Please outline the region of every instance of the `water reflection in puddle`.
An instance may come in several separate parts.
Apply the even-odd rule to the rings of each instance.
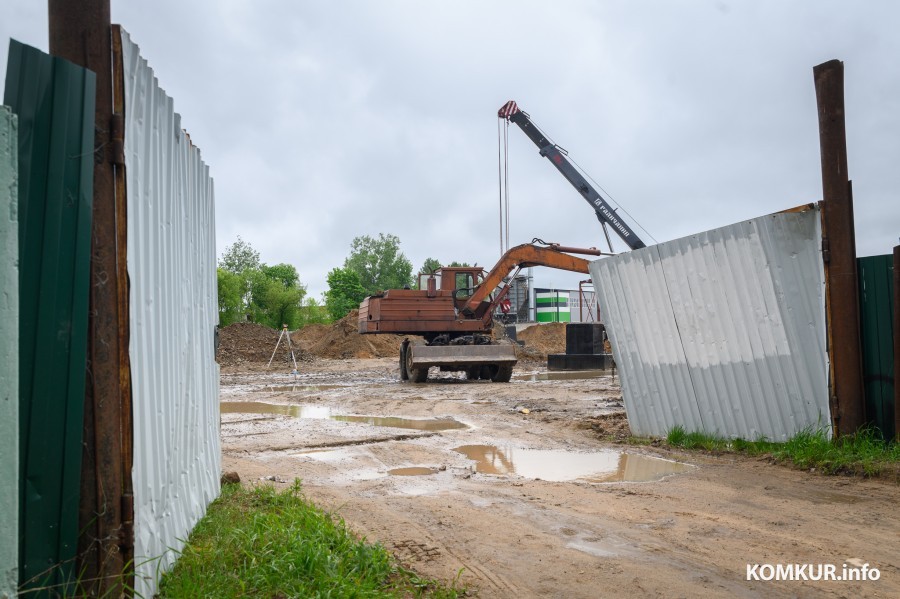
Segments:
[[[612,376],[612,370],[585,370],[583,371],[550,371],[538,373],[514,375],[512,380],[533,381],[564,380],[575,380],[599,378]]]
[[[325,406],[269,404],[262,402],[222,402],[220,406],[221,413],[275,414],[307,419],[329,419],[337,421],[359,423],[374,426],[399,428],[433,432],[469,428],[466,424],[450,418],[438,419],[413,419],[394,417],[385,417],[346,415],[337,414],[329,407]]]
[[[318,419],[327,419],[332,417],[332,409],[326,406],[292,405],[285,405],[271,404],[260,402],[221,402],[220,407],[221,413],[277,414],[291,416],[299,418]]]
[[[268,386],[263,387],[263,391],[270,392],[307,392],[324,391],[342,388],[340,385],[296,385]]]
[[[404,468],[400,468],[389,470],[387,474],[398,476],[417,476],[434,474],[438,471],[431,468],[421,467],[408,467]]]
[[[693,466],[654,457],[610,451],[603,451],[591,453],[576,453],[559,450],[530,450],[511,447],[501,448],[490,445],[468,445],[454,449],[476,462],[476,472],[502,475],[515,474],[528,478],[556,481],[578,480],[597,483],[616,482],[643,482],[659,480],[669,475],[690,470]]]

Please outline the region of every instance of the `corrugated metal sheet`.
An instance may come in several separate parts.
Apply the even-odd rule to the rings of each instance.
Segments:
[[[866,409],[867,420],[879,429],[885,439],[895,438],[895,396],[896,374],[894,370],[894,322],[893,305],[894,292],[893,254],[860,258],[857,262],[859,279],[861,330]]]
[[[19,341],[18,222],[17,210],[18,198],[18,136],[17,119],[9,107],[3,106],[0,110],[0,288],[3,292],[0,296],[0,454],[4,459],[0,460],[0,597],[9,598],[17,596],[18,576],[19,467],[19,368],[18,345]]]
[[[756,438],[760,436],[782,441],[806,427],[828,427],[831,423],[828,398],[824,298],[824,270],[820,252],[821,231],[818,208],[804,211],[774,214],[593,262],[590,269],[621,377],[626,411],[634,434],[664,436],[673,426],[729,437]]]
[[[58,586],[71,582],[75,574],[74,560],[77,547],[88,314],[91,221],[92,217],[94,117],[96,80],[93,72],[11,40],[4,100],[19,117],[19,293],[20,493],[20,582],[29,588],[54,586],[54,592],[72,592]]]
[[[130,281],[130,356],[132,367],[134,426],[134,471],[136,591],[147,598],[155,593],[159,574],[169,569],[197,521],[204,515],[208,504],[218,496],[221,461],[219,435],[218,366],[214,358],[214,331],[217,321],[215,232],[213,182],[199,152],[181,128],[180,116],[173,111],[173,102],[158,85],[153,72],[125,31],[122,38],[126,109],[125,137],[128,232],[127,262]]]

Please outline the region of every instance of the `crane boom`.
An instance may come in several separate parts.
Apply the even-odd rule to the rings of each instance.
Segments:
[[[591,206],[595,211],[598,219],[603,223],[609,224],[621,239],[633,250],[647,246],[632,229],[629,225],[620,218],[617,213],[600,194],[581,174],[571,163],[557,146],[548,140],[533,123],[528,114],[519,109],[514,101],[508,101],[498,112],[498,117],[506,119],[518,125],[539,149],[541,156],[546,157],[575,188]]]

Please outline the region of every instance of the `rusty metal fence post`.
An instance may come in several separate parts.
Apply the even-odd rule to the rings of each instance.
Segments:
[[[857,287],[858,283],[852,195],[848,173],[845,122],[843,62],[833,60],[814,67],[814,75],[818,112],[823,190],[823,234],[822,245],[826,284],[826,318],[828,334],[829,380],[832,414],[836,435],[851,434],[865,424],[865,412]]]
[[[116,193],[117,178],[123,178],[122,168],[116,168],[120,146],[115,137],[111,21],[109,0],[87,0],[75,3],[64,0],[48,0],[50,52],[94,71],[97,76],[93,212],[87,378],[84,412],[84,444],[82,465],[79,554],[78,567],[83,580],[94,581],[83,590],[102,596],[120,596],[133,586],[133,565],[129,563],[133,541],[129,524],[133,519],[129,497],[130,486],[131,424],[127,326],[127,278],[125,271],[124,195]]]

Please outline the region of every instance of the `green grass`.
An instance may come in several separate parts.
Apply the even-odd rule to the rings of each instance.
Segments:
[[[681,426],[676,426],[668,433],[666,441],[669,446],[687,449],[696,449],[714,452],[733,452],[756,456],[768,455],[778,462],[785,462],[803,469],[815,468],[829,474],[845,473],[867,476],[879,476],[883,474],[897,474],[900,466],[900,444],[883,440],[873,429],[864,429],[855,434],[829,440],[826,431],[821,429],[806,429],[782,443],[774,443],[763,438],[752,441],[741,439],[725,439],[697,432],[688,433]]]
[[[303,497],[298,479],[288,490],[277,492],[271,485],[246,489],[238,485],[225,485],[220,496],[194,530],[173,570],[163,576],[160,587],[160,598],[196,597],[336,597],[456,597],[464,595],[466,591],[420,578],[414,573],[399,566],[389,552],[379,544],[370,544],[351,533],[342,520],[319,509]]]

